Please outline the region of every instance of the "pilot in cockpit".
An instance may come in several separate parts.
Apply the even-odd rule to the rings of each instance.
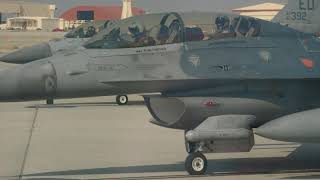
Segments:
[[[228,17],[223,16],[221,17],[217,17],[215,23],[217,28],[217,32],[220,33],[229,33],[231,31],[230,28],[230,22]]]
[[[138,23],[134,22],[128,28],[128,33],[129,37],[126,40],[129,44],[130,47],[138,47],[145,46],[149,44],[149,39],[147,35],[147,32],[144,26]]]
[[[128,28],[128,32],[131,37],[132,38],[134,42],[138,42],[139,40],[145,36],[145,29],[141,24],[137,23],[132,23]]]
[[[150,32],[149,34],[149,38],[151,38],[152,38],[152,40],[150,39],[151,40],[150,43],[150,45],[161,45],[166,44],[169,38],[169,28],[165,25],[158,25],[154,27],[153,27]],[[152,43],[151,41],[153,41]]]
[[[85,32],[85,37],[88,38],[93,36],[98,33],[97,32],[97,31],[95,27],[93,26],[89,26],[86,33]]]
[[[230,23],[230,21],[228,17],[226,16],[220,16],[216,18],[215,22],[216,28],[215,27],[216,31],[212,36],[211,34],[210,39],[220,39],[230,37],[235,37],[236,35],[235,31],[233,27]]]
[[[84,28],[82,27],[78,29],[75,34],[77,35],[77,38],[84,38],[85,36]]]

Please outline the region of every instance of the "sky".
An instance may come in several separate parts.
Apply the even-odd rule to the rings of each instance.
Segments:
[[[148,12],[153,12],[176,11],[204,11],[208,12],[219,11],[230,12],[232,8],[237,8],[254,4],[267,2],[286,3],[288,0],[134,0],[134,6],[140,7],[144,9]],[[63,12],[72,7],[80,5],[119,5],[123,2],[120,0],[25,0],[23,1],[39,2],[52,3],[57,5],[57,15],[59,15]]]

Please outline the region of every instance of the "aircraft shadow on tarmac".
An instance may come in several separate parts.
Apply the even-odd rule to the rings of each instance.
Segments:
[[[299,147],[286,157],[273,157],[251,158],[220,159],[216,160],[210,160],[208,161],[210,165],[208,170],[208,174],[204,176],[224,176],[247,175],[270,174],[288,174],[288,177],[282,179],[320,179],[320,176],[312,174],[313,175],[307,175],[299,176],[295,173],[311,173],[320,172],[320,163],[319,165],[320,155],[318,153],[320,149],[320,145],[305,144]],[[30,174],[23,175],[23,177],[29,180],[39,177],[53,177],[62,176],[60,177],[71,176],[102,175],[121,174],[165,173],[180,172],[185,172],[183,161],[174,164],[154,165],[133,166],[125,167],[113,167],[101,168],[87,169],[71,170]],[[155,176],[142,176],[140,177],[124,177],[127,179],[148,179],[185,178],[190,176],[185,175]],[[49,178],[48,180],[53,178]]]
[[[295,176],[287,178],[281,178],[284,179],[296,179],[303,180],[301,179],[306,180],[310,179],[319,180],[320,179],[320,175],[305,175],[303,176]]]
[[[117,103],[113,102],[88,102],[86,103],[59,103],[52,105],[40,104],[28,106],[24,107],[27,108],[36,108],[40,109],[61,108],[71,108],[86,107],[90,107],[107,106],[119,106]],[[123,106],[141,106],[145,105],[144,101],[131,101],[126,105]]]

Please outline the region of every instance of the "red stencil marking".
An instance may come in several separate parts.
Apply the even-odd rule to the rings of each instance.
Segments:
[[[212,107],[216,105],[216,104],[213,100],[209,100],[209,101],[204,102],[204,105],[207,107]]]
[[[302,59],[301,61],[306,68],[311,69],[313,68],[315,64],[313,60],[307,59]]]

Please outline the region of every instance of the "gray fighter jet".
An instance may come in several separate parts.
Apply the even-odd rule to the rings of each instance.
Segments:
[[[258,128],[257,132],[266,137],[285,140],[319,140],[320,136],[315,130],[317,110],[294,114],[302,111],[320,108],[320,100],[316,98],[320,90],[319,80],[320,68],[320,41],[312,34],[296,30],[280,24],[243,16],[220,13],[173,13],[151,14],[125,19],[102,31],[93,37],[81,47],[67,52],[58,53],[50,57],[0,72],[0,101],[18,101],[39,99],[83,97],[141,93],[162,92],[157,96],[145,96],[145,102],[153,118],[151,122],[157,125],[184,131],[186,148],[189,155],[185,162],[186,170],[193,175],[205,174],[207,167],[207,161],[203,153],[249,152],[254,144],[253,128]],[[313,23],[312,15],[319,12],[319,0],[306,9],[301,7],[296,11],[302,13],[307,11],[306,19]],[[301,2],[307,5],[308,0],[294,0],[297,6],[301,6]],[[307,114],[305,124],[300,121]],[[309,135],[303,134],[311,129]]]
[[[92,22],[86,23],[84,25],[80,26],[72,31],[65,35],[65,39],[56,41],[57,40],[53,40],[48,43],[43,43],[19,50],[9,54],[1,58],[0,61],[8,63],[22,64],[31,62],[37,60],[43,59],[51,56],[56,53],[59,53],[63,51],[69,51],[83,45],[86,40],[96,34],[96,32],[106,28],[112,24],[116,23],[116,21],[96,21]],[[289,1],[285,8],[273,19],[273,22],[280,23],[300,31],[312,33],[320,33],[320,23],[317,18],[319,14],[306,11],[301,12],[299,9],[306,10],[313,6],[314,6],[314,0],[310,0],[306,1]],[[116,101],[118,105],[123,105],[127,104],[129,100],[127,95],[116,95]],[[53,99],[48,99],[46,104],[53,104]]]

